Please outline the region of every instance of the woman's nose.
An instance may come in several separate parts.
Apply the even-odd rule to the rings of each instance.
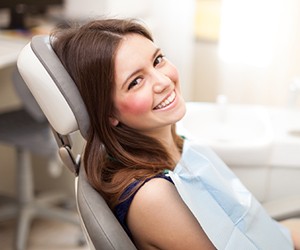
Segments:
[[[170,86],[170,80],[166,75],[161,72],[157,70],[156,70],[153,76],[153,88],[154,92],[155,92],[159,93],[164,91],[164,90]]]

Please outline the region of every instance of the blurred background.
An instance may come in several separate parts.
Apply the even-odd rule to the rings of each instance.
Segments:
[[[105,17],[134,17],[143,20],[152,32],[156,42],[162,49],[166,55],[177,67],[180,73],[181,84],[184,96],[187,101],[208,102],[215,102],[218,96],[225,95],[229,103],[252,104],[281,107],[288,106],[292,84],[300,80],[300,1],[296,0],[168,0],[161,1],[155,0],[12,0],[0,0],[0,112],[6,112],[24,106],[12,83],[12,75],[15,68],[17,56],[20,50],[30,39],[32,35],[49,33],[56,24],[67,21],[81,22],[89,19]],[[64,168],[47,164],[45,158],[33,155],[34,190],[38,193],[46,190],[57,189],[64,190],[72,197],[74,191],[73,176]],[[16,195],[15,186],[15,171],[16,157],[14,147],[1,142],[0,147],[0,193],[12,196]]]

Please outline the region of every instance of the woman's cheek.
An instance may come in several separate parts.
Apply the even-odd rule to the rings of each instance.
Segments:
[[[125,113],[135,115],[141,115],[144,113],[150,111],[148,110],[152,110],[152,99],[148,97],[142,96],[144,97],[129,97],[124,101],[121,103],[120,104],[119,109],[123,114]]]

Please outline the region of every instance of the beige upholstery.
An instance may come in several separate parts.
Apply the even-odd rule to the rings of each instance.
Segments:
[[[67,167],[75,174],[74,179],[77,179],[77,186],[76,195],[79,215],[89,243],[91,248],[108,250],[113,249],[122,249],[127,250],[136,249],[134,245],[113,214],[101,196],[90,186],[85,177],[85,174],[80,155],[73,156],[72,143],[69,135],[73,132],[79,130],[83,138],[86,137],[89,126],[89,118],[80,95],[73,81],[60,62],[50,45],[48,36],[36,36],[32,40],[21,52],[18,61],[18,68],[23,78],[31,92],[35,98],[52,127],[57,140],[61,157]]]

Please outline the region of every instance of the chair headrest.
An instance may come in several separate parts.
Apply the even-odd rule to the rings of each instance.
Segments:
[[[13,72],[12,79],[13,86],[15,91],[22,102],[22,104],[24,108],[31,117],[37,122],[45,122],[46,118],[44,114],[41,110],[35,99],[24,82],[23,78],[20,76],[19,72],[16,68]]]
[[[49,122],[55,131],[62,135],[67,135],[75,131],[79,130],[84,138],[86,138],[90,123],[89,117],[84,103],[78,90],[76,85],[53,50],[50,44],[50,40],[49,36],[34,36],[30,43],[25,46],[19,55],[17,64],[19,72],[47,118]]]

